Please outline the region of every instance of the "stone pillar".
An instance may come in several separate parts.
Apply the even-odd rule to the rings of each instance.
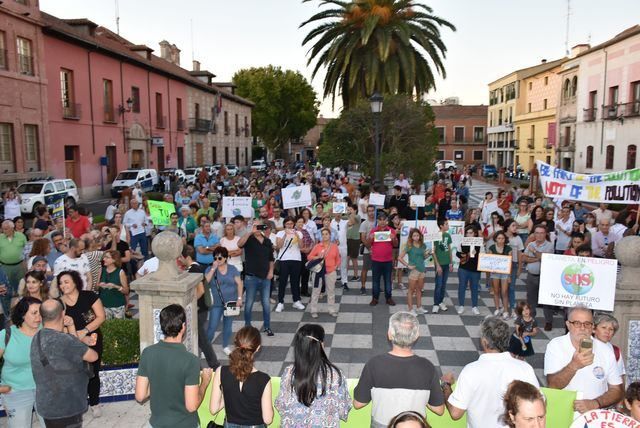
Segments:
[[[165,307],[171,304],[179,304],[185,309],[187,330],[184,336],[184,343],[188,351],[199,356],[198,341],[196,287],[202,278],[201,274],[181,272],[176,265],[176,259],[181,253],[183,247],[181,238],[173,232],[166,231],[160,233],[153,239],[152,246],[153,253],[159,260],[159,266],[158,270],[132,282],[131,287],[139,296],[140,342],[141,353],[146,347],[161,341],[163,337],[159,322],[159,313]]]
[[[620,348],[625,359],[627,374],[626,384],[636,381],[640,381],[640,236],[629,236],[624,238],[616,244],[615,251],[616,256],[622,267],[620,276],[617,281],[615,303],[613,315],[619,320],[620,329],[611,342]]]

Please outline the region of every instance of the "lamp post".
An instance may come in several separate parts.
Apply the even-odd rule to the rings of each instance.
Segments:
[[[370,102],[371,110],[373,114],[374,118],[375,136],[374,134],[375,146],[375,181],[378,185],[381,183],[380,170],[381,144],[380,137],[380,123],[381,115],[383,104],[383,97],[380,93],[376,92],[370,97]]]

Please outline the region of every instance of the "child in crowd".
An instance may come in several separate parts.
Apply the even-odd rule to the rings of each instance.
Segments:
[[[449,220],[463,220],[464,214],[459,208],[458,205],[458,201],[455,197],[451,201],[451,209],[447,210],[445,214],[445,217]]]
[[[428,255],[427,249],[424,243],[424,237],[419,229],[412,228],[409,235],[410,238],[405,247],[401,249],[398,259],[398,262],[410,269],[409,278],[409,290],[407,294],[408,311],[415,315],[427,313],[422,306],[422,290],[424,283],[426,268],[425,262]],[[413,310],[413,304],[414,296],[416,308]],[[404,260],[406,254],[407,261]]]
[[[625,406],[628,411],[628,414],[637,421],[640,422],[640,382],[634,382],[630,384],[626,391],[625,398]]]
[[[512,335],[508,351],[518,358],[523,359],[534,354],[531,338],[537,334],[539,330],[535,319],[532,315],[531,306],[525,301],[520,301],[516,307],[515,310],[517,317],[515,321],[515,333]]]

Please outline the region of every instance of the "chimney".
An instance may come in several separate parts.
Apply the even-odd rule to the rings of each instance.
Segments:
[[[160,42],[159,41],[160,49],[161,49],[160,54],[161,58],[168,61],[171,61],[171,46],[168,41],[164,40]]]
[[[174,44],[170,46],[171,58],[171,62],[176,65],[180,67],[180,54],[181,50]]]
[[[573,58],[591,48],[589,47],[592,47],[588,44],[579,44],[571,48],[571,51],[570,58]]]
[[[192,71],[200,71],[200,65],[201,65],[199,61],[195,60],[193,60],[192,63],[193,63],[192,67]]]

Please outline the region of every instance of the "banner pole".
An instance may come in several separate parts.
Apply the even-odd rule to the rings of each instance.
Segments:
[[[379,207],[375,206],[374,215],[374,227],[377,227],[377,212],[378,208]]]
[[[418,213],[419,207],[416,206],[415,208],[416,212],[415,217],[415,228],[419,227],[418,226]]]

